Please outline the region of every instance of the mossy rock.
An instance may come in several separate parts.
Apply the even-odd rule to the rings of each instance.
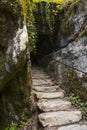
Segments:
[[[70,69],[68,72],[68,81],[67,85],[68,89],[68,93],[75,93],[73,94],[78,95],[84,102],[84,100],[87,101],[87,91],[86,87],[82,85],[83,81],[85,80],[87,83],[87,76],[84,80],[84,76],[83,78],[79,78],[76,73],[73,69]]]
[[[22,62],[22,65],[20,61],[20,65],[17,66],[8,77],[2,84],[3,90],[0,94],[1,95],[0,104],[3,104],[1,105],[0,106],[1,113],[0,114],[1,119],[0,124],[0,130],[2,130],[10,125],[11,125],[12,122],[18,122],[16,123],[20,122],[20,120],[26,121],[30,119],[32,116],[33,105],[31,99],[31,78],[30,71],[28,67],[28,65],[25,59],[24,61],[22,57],[23,64]]]
[[[61,26],[61,30],[64,36],[70,36],[73,32],[74,34],[75,29],[73,21],[74,17],[75,17],[77,8],[78,8],[82,11],[84,11],[84,2],[81,0],[75,0],[66,8],[64,8],[64,16],[62,20]]]
[[[5,1],[0,2],[0,10],[5,11],[6,9],[7,12],[11,12],[14,16],[15,18],[15,16],[18,17],[16,16],[20,17],[20,14],[25,20],[27,16],[27,7],[29,3],[27,2],[29,1],[23,0],[8,0],[10,1],[7,1],[3,2]]]

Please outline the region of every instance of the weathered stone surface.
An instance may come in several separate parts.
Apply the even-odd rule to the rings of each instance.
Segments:
[[[33,74],[32,77],[34,79],[40,79],[38,78],[43,79],[49,79],[49,75],[48,77],[45,73],[45,75],[41,74]]]
[[[46,79],[42,80],[44,79],[38,79],[40,80],[34,79],[33,80],[33,86],[37,86],[46,85],[44,84],[48,85],[52,85],[52,82],[50,80]]]
[[[49,87],[42,85],[44,86],[38,86],[40,87],[37,86],[33,87],[34,90],[40,92],[51,92],[62,91],[64,91],[60,89],[59,86],[47,86]]]
[[[64,125],[77,122],[81,120],[82,115],[80,111],[61,111],[57,112],[53,112],[43,113],[38,116],[39,118],[40,123],[41,121],[42,126],[46,127],[47,126],[57,126]]]
[[[43,129],[39,129],[42,130],[87,130],[87,125],[86,125],[74,124],[76,125],[71,125],[59,127],[47,127]]]
[[[81,130],[79,129],[84,130],[86,130],[87,127],[85,122],[81,121],[82,117],[82,115],[81,111],[79,111],[75,110],[71,105],[71,102],[70,102],[66,100],[64,100],[64,97],[60,97],[63,99],[59,99],[58,95],[55,94],[57,94],[61,92],[63,93],[62,89],[60,87],[56,86],[52,86],[52,85],[49,87],[42,85],[41,86],[37,87],[39,86],[34,86],[33,88],[34,94],[35,92],[39,100],[37,100],[37,106],[39,109],[40,114],[38,114],[39,121],[41,125],[40,126],[39,130]],[[54,94],[55,95],[56,95],[56,100],[55,98]],[[55,92],[53,88],[57,89],[55,90]],[[41,72],[37,72],[38,74]],[[76,123],[78,122],[78,124],[75,124]],[[75,125],[70,125],[72,124],[75,123],[73,124]],[[47,81],[45,80],[44,80],[45,82]],[[36,88],[36,92],[35,90]],[[44,78],[44,75],[43,76]],[[40,91],[42,92],[39,92]]]
[[[35,96],[36,94],[37,99],[52,99],[63,98],[64,97],[64,93],[62,92],[52,92],[48,93],[40,92],[34,92]]]
[[[47,65],[48,71],[50,75],[67,89],[67,88],[71,89],[67,91],[69,91],[76,92],[74,93],[80,95],[80,97],[85,99],[86,101],[87,99],[87,95],[86,97],[87,89],[84,88],[87,88],[87,52],[87,29],[87,7],[86,9],[87,4],[87,0],[73,0],[70,5],[69,3],[66,8],[64,8],[63,12],[58,13],[57,17],[56,15],[55,23],[54,36],[53,38],[55,42],[55,47],[53,48],[53,52],[48,55],[48,58],[46,55],[41,61],[41,65]],[[70,84],[70,78],[74,80],[72,81],[74,85]],[[72,73],[71,78],[70,76],[70,72]],[[47,43],[45,40],[46,44],[49,44],[47,40]],[[42,50],[45,50],[45,46],[44,49]],[[44,42],[43,44],[45,44]],[[55,49],[56,47],[56,51]],[[54,45],[54,42],[53,43]],[[48,51],[49,53],[49,50]]]
[[[40,110],[47,112],[52,111],[57,111],[62,110],[60,111],[65,110],[69,110],[71,107],[71,102],[66,101],[62,100],[55,99],[53,100],[41,100],[37,103],[37,107],[38,106]]]
[[[40,70],[32,70],[32,74],[37,74],[39,71],[41,75],[42,74],[45,75],[43,74],[47,75],[46,74],[44,71]]]
[[[19,4],[20,0],[18,3],[16,0],[1,0],[0,3],[0,130],[2,130],[4,129],[11,124],[20,120],[26,120],[30,118],[30,115],[32,110],[31,92],[31,75],[30,62],[30,58],[28,48],[28,37],[26,23],[24,19],[24,14],[22,14],[24,7],[24,5],[22,9],[22,5]],[[24,2],[24,0],[23,1],[20,2]]]
[[[33,67],[32,70],[32,75],[33,79],[46,79],[44,80],[49,79],[49,77],[43,70],[38,68],[38,69]]]
[[[73,125],[62,127],[58,129],[55,130],[87,130],[87,125],[82,125],[76,124],[78,125]]]
[[[2,86],[1,84],[5,77],[5,81],[8,76],[6,76],[15,69],[17,69],[17,65],[18,67],[21,61],[22,62],[28,58],[27,47],[28,40],[28,36],[27,31],[26,24],[22,19],[21,12],[22,8],[21,6],[21,9],[19,4],[20,3],[15,3],[15,1],[2,1],[4,0],[0,1],[0,30],[3,30],[0,33],[0,61],[2,64],[0,68],[1,72],[0,70],[0,85]],[[3,87],[0,87],[0,91],[2,88]],[[14,4],[14,6],[12,6],[13,4]],[[20,60],[23,59],[23,61]],[[15,7],[15,4],[17,4],[16,5]],[[20,11],[19,9],[20,8]]]

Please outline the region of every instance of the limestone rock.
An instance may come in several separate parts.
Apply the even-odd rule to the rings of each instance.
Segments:
[[[32,78],[35,79],[41,79],[39,78],[44,79],[49,79],[49,76],[45,74],[44,75],[42,74],[32,74]]]
[[[32,106],[34,106],[30,104],[32,103],[31,98],[31,74],[30,61],[30,57],[28,47],[28,37],[26,23],[24,19],[24,16],[21,11],[23,10],[19,3],[15,0],[1,0],[0,3],[0,98],[0,105],[0,115],[1,119],[0,120],[0,130],[2,130],[9,126],[13,123],[11,122],[17,122],[20,120],[25,120],[29,119],[29,116],[32,110]],[[24,2],[24,0],[23,1],[20,2]]]
[[[54,111],[65,110],[69,110],[71,107],[71,102],[66,101],[62,100],[55,99],[53,100],[40,100],[37,104],[37,105],[39,108],[41,110],[45,112]]]
[[[75,124],[77,125],[73,125],[62,127],[58,129],[55,130],[87,130],[87,125],[83,125]]]
[[[71,125],[59,127],[47,127],[43,129],[45,130],[87,130],[87,125],[73,124],[75,125]]]
[[[68,124],[77,122],[81,120],[82,115],[80,111],[61,111],[57,112],[53,112],[43,113],[38,116],[39,117],[39,121],[40,121],[43,127],[50,126],[54,126],[67,125]]]
[[[47,92],[45,93],[49,92],[47,93],[51,92],[62,91],[64,90],[62,90],[57,86],[48,86],[50,85],[46,86],[42,85],[44,86],[42,86],[37,87],[39,86],[35,87],[37,86],[33,87],[33,89],[38,92]]]
[[[56,80],[65,87],[65,83],[69,85],[66,85],[66,89],[71,88],[71,90],[81,97],[87,100],[87,96],[85,96],[87,92],[87,53],[87,14],[87,0],[74,0],[66,6],[66,8],[64,8],[64,12],[57,15],[55,20],[55,24],[53,37],[53,41],[54,47],[51,53],[46,56],[40,61],[41,63],[41,65],[47,66],[48,72],[52,78],[53,78]],[[69,84],[68,84],[69,78],[69,74],[70,70],[72,70],[74,79],[73,79],[72,83],[74,81],[77,81],[73,83],[76,84],[77,88]],[[47,40],[46,44],[48,44],[48,49],[49,47],[49,43]],[[45,46],[44,49],[42,50],[45,50]],[[54,43],[55,40],[55,45]],[[65,9],[67,8],[67,10]],[[44,42],[43,44],[45,44]],[[41,45],[42,47],[42,44]],[[39,47],[40,49],[40,46]],[[74,80],[75,79],[77,80]]]
[[[39,92],[35,92],[35,94],[38,100],[39,99],[52,99],[63,98],[64,97],[64,93],[62,92],[53,92],[49,93]]]
[[[47,84],[47,85],[51,85],[52,83],[50,80],[46,79],[42,79],[36,80],[38,79],[33,79],[33,85],[35,86],[39,86]]]

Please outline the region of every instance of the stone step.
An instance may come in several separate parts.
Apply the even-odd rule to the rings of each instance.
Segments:
[[[32,68],[32,72],[40,72],[38,71],[43,72],[44,72],[44,70],[40,68]]]
[[[39,75],[37,76],[41,75],[46,76],[44,75],[48,76],[48,74],[44,72],[32,72],[32,75]]]
[[[72,125],[65,126],[59,127],[47,127],[43,129],[44,128],[38,129],[41,130],[87,130],[87,125],[74,124]]]
[[[61,91],[65,92],[60,88],[58,87],[60,86],[47,86],[49,87],[42,85],[44,86],[38,86],[40,87],[37,86],[36,88],[36,86],[32,88],[36,91],[41,92],[56,92]]]
[[[48,85],[52,85],[52,84],[51,80],[46,79],[46,80],[41,79],[37,80],[39,79],[33,79],[33,85],[36,86],[47,84]]]
[[[37,104],[38,108],[43,111],[45,112],[54,111],[65,110],[69,110],[71,107],[71,102],[62,100],[55,99],[53,100],[40,100]]]
[[[46,74],[45,75],[47,74],[43,71],[39,70],[37,71],[32,71],[32,74],[44,74],[42,75]]]
[[[35,78],[38,79],[50,79],[49,76],[45,73],[36,73],[32,72],[32,76],[35,80]]]
[[[61,127],[61,128],[55,130],[87,130],[87,125],[83,125],[77,124],[78,125],[73,125]]]
[[[37,75],[32,75],[33,80],[34,79],[39,79],[37,80],[42,79],[46,79],[44,80],[49,79],[50,79],[48,75],[40,75],[42,74],[39,75],[35,74]]]
[[[38,88],[42,88],[49,87],[49,85],[52,89],[53,85],[47,84],[43,84],[41,85],[33,85],[33,88],[40,87]],[[63,89],[60,90],[65,91]],[[37,89],[36,88],[36,90],[37,90]]]
[[[51,112],[43,113],[39,115],[38,116],[39,120],[43,127],[49,126],[47,127],[54,126],[58,126],[65,125],[77,122],[81,120],[82,116],[81,112],[79,111],[60,111],[56,112]]]
[[[34,93],[37,99],[52,99],[63,98],[64,97],[64,93],[62,92],[52,92],[48,93],[40,92],[35,92],[34,90]]]
[[[36,79],[33,79],[34,82],[39,82],[37,83],[41,82],[45,82],[52,83],[51,79],[38,79],[40,80]]]

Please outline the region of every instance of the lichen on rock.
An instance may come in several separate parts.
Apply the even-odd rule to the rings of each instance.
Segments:
[[[31,90],[32,82],[31,77],[30,58],[28,46],[28,37],[25,17],[21,12],[23,9],[18,2],[19,1],[13,0],[15,1],[11,0],[7,1],[8,0],[1,0],[0,3],[0,31],[1,29],[0,36],[0,64],[1,62],[0,69],[0,114],[0,130],[2,130],[8,126],[15,122],[19,122],[19,120],[23,120],[26,121],[32,117],[31,112],[32,114],[33,107],[31,106],[33,106],[31,98]]]
[[[87,97],[85,93],[87,92],[87,83],[86,79],[84,82],[84,77],[86,77],[87,73],[87,43],[86,45],[87,41],[87,10],[86,5],[87,7],[87,1],[85,0],[73,0],[73,1],[63,8],[62,12],[58,13],[56,17],[57,17],[57,20],[55,22],[54,34],[54,38],[55,44],[54,43],[55,48],[52,53],[47,56],[41,60],[41,63],[48,65],[48,71],[54,79],[58,80],[55,82],[57,82],[67,89],[69,88],[69,94],[70,92],[74,92],[79,95],[80,95],[80,97],[86,100],[87,100]],[[68,75],[69,73],[69,69],[73,69],[76,75],[77,75],[73,80],[73,76],[72,79],[72,85],[71,82],[70,83]],[[75,83],[75,79],[77,80]]]

